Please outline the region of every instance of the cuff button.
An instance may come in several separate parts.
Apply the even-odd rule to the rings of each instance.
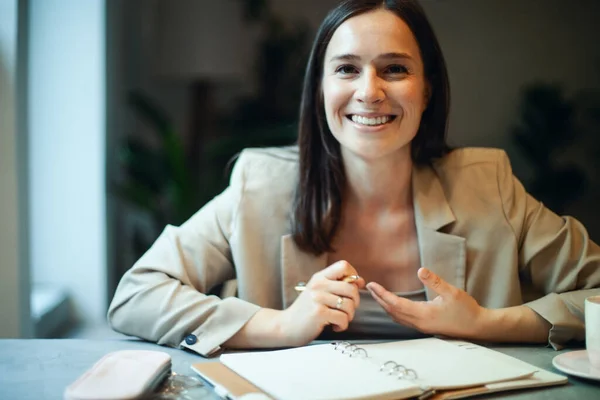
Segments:
[[[197,336],[192,334],[187,334],[189,335],[185,336],[185,339],[184,339],[187,345],[192,345],[196,343],[197,341]]]

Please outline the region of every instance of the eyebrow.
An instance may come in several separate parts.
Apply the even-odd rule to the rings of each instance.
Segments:
[[[390,53],[385,53],[378,56],[377,55],[377,59],[382,59],[386,60],[393,59],[407,59],[412,60],[413,58],[407,53],[388,52]],[[360,61],[361,57],[357,55],[352,54],[344,54],[333,56],[330,60],[330,62],[339,61]]]

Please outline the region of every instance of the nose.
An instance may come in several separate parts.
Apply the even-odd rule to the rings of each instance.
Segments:
[[[358,86],[355,92],[355,97],[359,102],[367,104],[376,104],[382,102],[385,97],[385,93],[383,89],[383,85],[384,83],[375,71],[371,71],[365,70],[362,76],[357,81]]]

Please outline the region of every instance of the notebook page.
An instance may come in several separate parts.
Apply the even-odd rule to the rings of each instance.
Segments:
[[[537,372],[530,377],[513,381],[493,383],[485,385],[487,393],[510,390],[558,385],[566,384],[569,379],[565,376],[561,375],[539,368]],[[501,360],[512,365],[523,365],[531,367],[531,364],[505,354],[476,344],[457,340],[452,340],[448,343],[467,348],[472,351],[476,351],[481,353],[485,353],[487,356],[492,357],[496,360]],[[460,396],[452,396],[447,399],[456,399],[461,398]]]
[[[452,389],[482,385],[490,383],[517,379],[529,376],[539,370],[534,366],[524,363],[511,363],[502,358],[493,357],[485,352],[469,350],[469,347],[460,347],[454,344],[435,338],[420,339],[361,345],[373,360],[393,360],[416,371],[419,377],[418,384],[441,389]]]
[[[420,388],[412,383],[380,372],[378,367],[369,360],[349,356],[334,348],[330,343],[305,347],[274,351],[225,354],[220,357],[221,362],[241,376],[248,380],[274,398],[281,400],[328,400],[335,399],[358,400],[391,400],[416,396],[422,392]]]

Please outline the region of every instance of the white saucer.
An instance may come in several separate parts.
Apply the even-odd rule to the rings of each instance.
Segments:
[[[596,380],[600,380],[600,369],[594,368],[590,364],[587,352],[586,350],[580,350],[578,351],[574,351],[561,354],[553,358],[552,363],[555,368],[565,373],[584,378]]]

